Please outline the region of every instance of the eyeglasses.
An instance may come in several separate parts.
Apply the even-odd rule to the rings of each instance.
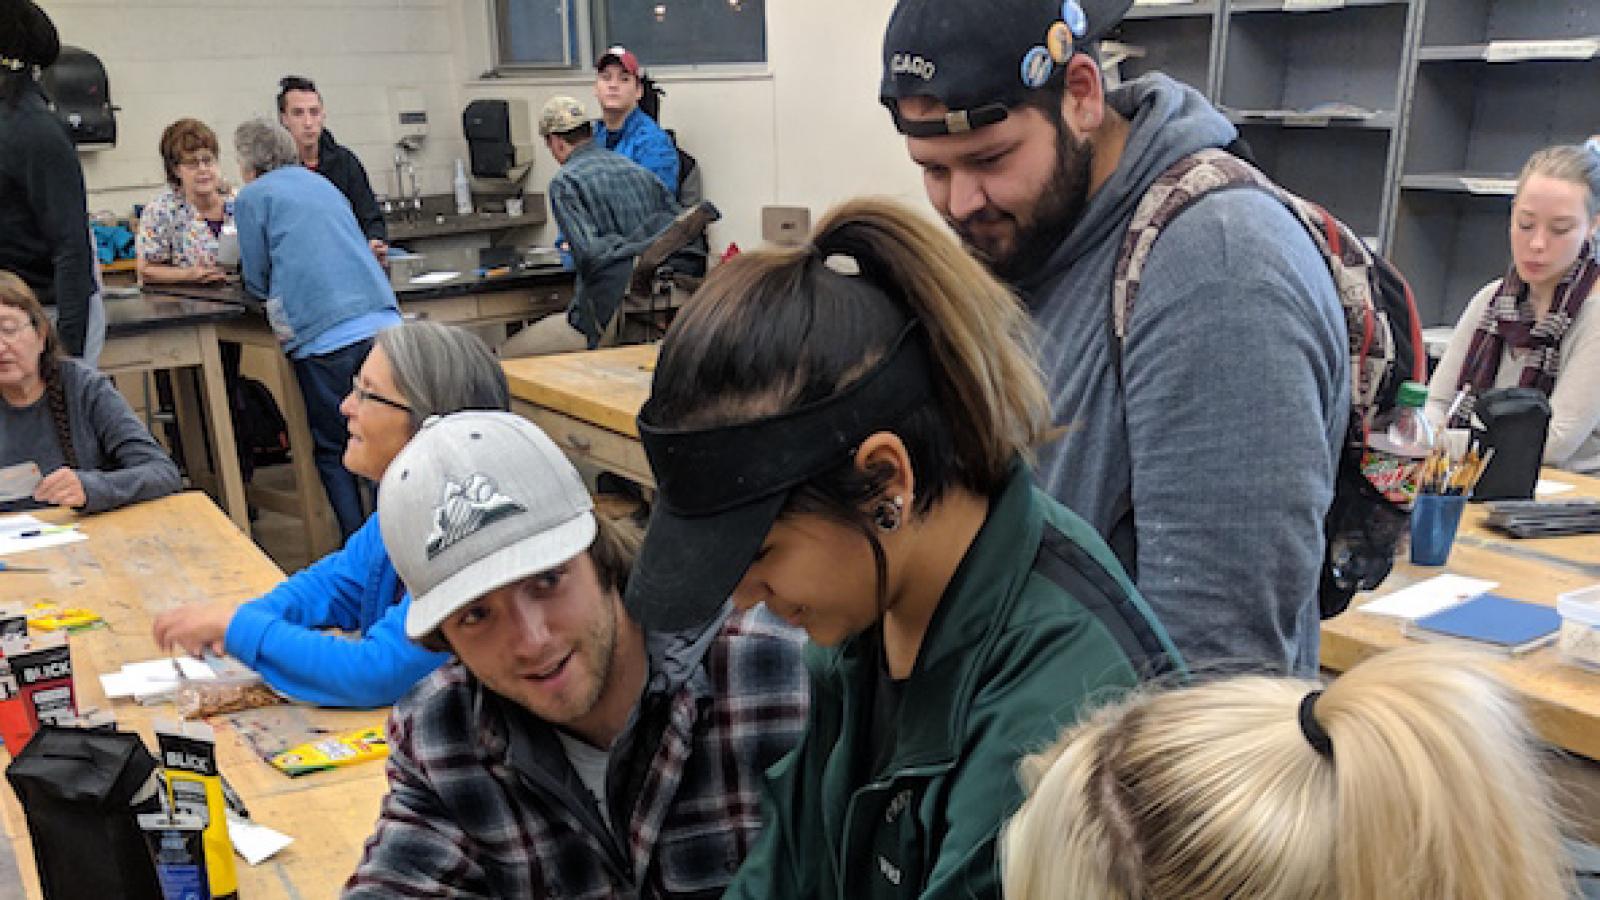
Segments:
[[[352,377],[351,393],[361,402],[372,401],[409,414],[415,412],[412,408],[403,403],[367,390],[360,383],[359,376]]]
[[[22,336],[25,329],[33,328],[33,321],[26,320],[0,322],[0,342],[13,343]]]
[[[209,155],[198,155],[198,156],[182,159],[178,163],[178,167],[185,169],[192,170],[204,167],[214,167],[218,165],[218,161],[216,157]]]

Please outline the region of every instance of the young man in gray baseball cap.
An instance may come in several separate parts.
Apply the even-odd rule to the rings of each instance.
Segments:
[[[1195,200],[1150,246],[1123,339],[1113,339],[1112,288],[1133,214],[1159,176],[1200,152],[1235,145],[1237,129],[1196,90],[1157,73],[1107,91],[1094,49],[1127,13],[1132,0],[899,0],[885,32],[880,96],[923,174],[929,199],[971,250],[1019,292],[1044,334],[1040,361],[1064,433],[1039,451],[1039,478],[1046,490],[1105,535],[1186,658],[1196,666],[1240,663],[1312,676],[1318,669],[1319,585],[1325,546],[1323,531],[1349,407],[1348,351],[1343,311],[1325,260],[1292,212],[1262,190],[1220,190]]]
[[[552,441],[532,423],[507,413],[464,413],[428,421],[386,471],[380,489],[384,544],[413,598],[406,622],[408,637],[456,656],[400,701],[388,726],[390,791],[345,897],[436,896],[604,898],[715,896],[728,881],[761,827],[759,794],[763,771],[791,748],[804,727],[808,691],[798,635],[768,616],[723,609],[707,624],[672,632],[624,608],[622,597],[638,541],[598,515],[578,474]]]

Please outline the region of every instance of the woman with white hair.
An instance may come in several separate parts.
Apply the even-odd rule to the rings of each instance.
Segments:
[[[339,550],[288,579],[268,594],[237,608],[230,603],[185,606],[164,613],[155,620],[152,634],[158,646],[196,654],[206,649],[231,654],[261,673],[268,684],[297,700],[335,706],[368,707],[390,705],[449,656],[422,648],[406,639],[404,622],[410,603],[382,540],[378,511]],[[410,322],[381,332],[340,406],[350,433],[343,460],[348,469],[375,482],[428,418],[468,410],[508,410],[509,391],[499,363],[483,342],[466,330],[428,322]],[[355,640],[322,631],[325,627],[358,634]]]
[[[245,185],[235,203],[243,282],[249,293],[265,299],[269,320],[294,368],[303,396],[314,444],[314,459],[343,536],[347,540],[362,524],[364,516],[358,479],[341,464],[346,434],[339,406],[379,331],[400,321],[396,300],[386,275],[375,259],[346,198],[328,180],[301,166],[294,140],[280,124],[261,117],[241,124],[233,137]]]

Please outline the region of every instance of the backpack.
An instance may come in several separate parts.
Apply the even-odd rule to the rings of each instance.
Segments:
[[[1393,407],[1402,381],[1426,381],[1427,371],[1419,317],[1410,287],[1392,264],[1374,253],[1345,225],[1320,206],[1280,188],[1252,165],[1223,150],[1208,149],[1182,159],[1157,178],[1141,199],[1126,233],[1114,268],[1112,323],[1116,349],[1120,351],[1148,255],[1164,228],[1195,201],[1213,191],[1238,188],[1262,189],[1280,200],[1302,223],[1326,261],[1344,311],[1349,339],[1352,406],[1336,476],[1334,497],[1325,520],[1326,547],[1317,595],[1323,619],[1343,613],[1356,591],[1375,589],[1391,571],[1399,540],[1409,527],[1409,511],[1391,503],[1360,471],[1369,426],[1377,415]]]
[[[259,380],[241,376],[238,383],[237,407],[235,417],[236,435],[241,451],[252,459],[255,466],[262,467],[284,463],[289,460],[289,444],[286,421],[270,390]]]

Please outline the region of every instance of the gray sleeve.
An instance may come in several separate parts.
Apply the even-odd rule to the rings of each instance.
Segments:
[[[1319,572],[1324,555],[1323,522],[1331,501],[1341,435],[1348,417],[1348,354],[1342,312],[1323,258],[1297,220],[1273,198],[1256,191],[1234,190],[1204,198],[1167,228],[1150,256],[1125,344],[1124,369],[1139,588],[1193,664],[1244,662],[1314,675],[1317,665]]]
[[[98,447],[99,464],[93,468],[83,467],[77,471],[87,497],[83,512],[95,513],[174,493],[182,488],[179,470],[103,373],[81,369],[76,380],[81,416],[73,420],[74,443],[82,447],[91,440]]]

